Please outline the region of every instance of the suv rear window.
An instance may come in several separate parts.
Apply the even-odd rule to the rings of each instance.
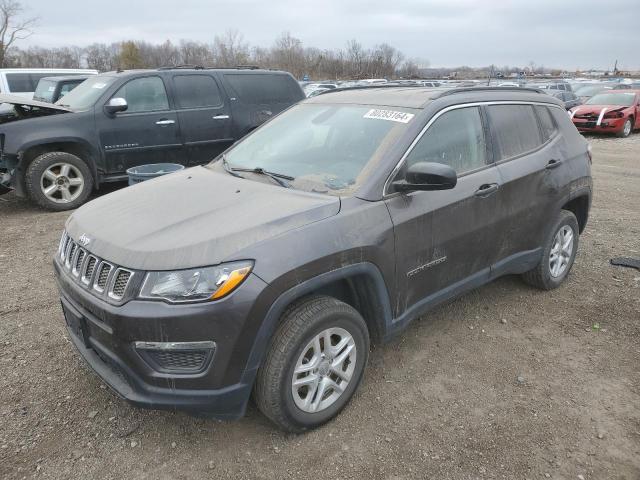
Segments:
[[[543,140],[545,141],[553,137],[557,130],[554,122],[548,107],[538,105],[534,107],[537,113],[542,131],[543,135]]]
[[[225,78],[241,100],[247,103],[254,104],[290,103],[300,100],[299,89],[295,81],[287,75],[277,74],[224,74]]]
[[[177,106],[182,109],[191,108],[217,106],[222,104],[221,96],[216,82],[211,76],[205,75],[179,75],[174,77],[174,82],[176,89]]]
[[[498,145],[496,161],[520,155],[536,148],[542,144],[538,123],[531,105],[489,105],[487,109],[493,133]]]

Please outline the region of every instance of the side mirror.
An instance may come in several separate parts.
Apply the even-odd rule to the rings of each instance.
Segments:
[[[104,106],[104,110],[107,115],[112,116],[119,112],[127,111],[128,107],[127,101],[123,98],[117,97],[115,98],[111,98]]]
[[[457,183],[457,175],[454,169],[447,165],[429,162],[419,162],[409,166],[404,180],[393,181],[392,185],[396,191],[408,192],[413,191],[427,191],[453,189]]]

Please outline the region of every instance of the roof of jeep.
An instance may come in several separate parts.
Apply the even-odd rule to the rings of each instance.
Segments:
[[[470,87],[456,88],[430,87],[402,87],[370,86],[329,90],[319,95],[306,99],[303,103],[326,104],[357,104],[400,107],[420,109],[425,107],[434,100],[442,97],[459,96],[466,102],[472,99],[476,101],[510,101],[514,100],[540,102],[557,104],[554,98],[537,89],[517,87]]]
[[[102,73],[101,75],[116,76],[131,76],[152,73],[181,73],[179,74],[190,73],[194,74],[197,73],[213,72],[251,74],[284,74],[291,75],[287,72],[279,70],[275,70],[252,68],[215,68],[211,67],[197,68],[188,68],[177,66],[179,67],[162,67],[154,69],[137,69],[110,71]]]

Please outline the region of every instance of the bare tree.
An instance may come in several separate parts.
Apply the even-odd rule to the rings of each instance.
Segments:
[[[0,0],[0,67],[5,67],[7,53],[16,41],[28,38],[33,33],[32,29],[35,25],[37,21],[36,17],[24,19],[19,19],[24,9],[19,1],[15,0]]]

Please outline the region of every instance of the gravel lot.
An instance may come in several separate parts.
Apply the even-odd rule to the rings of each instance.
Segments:
[[[437,309],[413,325],[393,343],[373,349],[362,387],[342,415],[324,427],[302,436],[282,434],[252,407],[242,421],[226,423],[170,413],[137,410],[113,396],[84,365],[67,338],[50,263],[67,215],[44,212],[10,194],[0,198],[0,260],[3,300],[0,310],[0,478],[253,478],[482,479],[487,478],[640,479],[640,271],[610,266],[609,258],[621,255],[640,257],[640,136],[639,132],[626,139],[593,137],[595,197],[590,222],[581,242],[575,266],[567,283],[555,292],[541,292],[525,286],[518,278],[504,278]]]

